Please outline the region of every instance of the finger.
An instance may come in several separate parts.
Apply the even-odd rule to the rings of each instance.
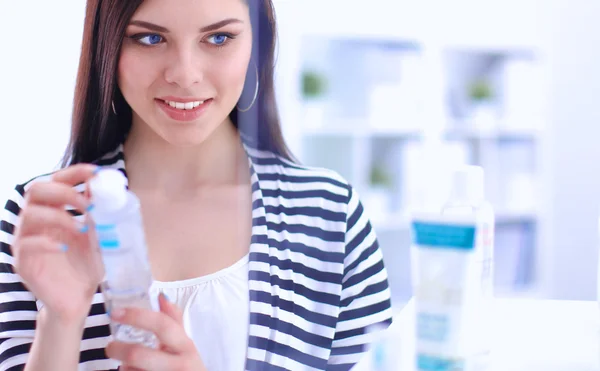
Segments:
[[[44,235],[37,235],[35,236],[30,236],[20,239],[18,243],[14,244],[12,247],[15,257],[18,261],[20,255],[26,253],[32,252],[33,253],[61,253],[67,250],[67,246],[63,242],[56,241],[49,237]]]
[[[175,303],[171,302],[169,298],[163,292],[159,296],[159,303],[160,311],[168,316],[174,320],[183,327],[183,314],[179,307]]]
[[[57,172],[52,175],[52,180],[56,182],[63,183],[72,186],[87,182],[91,178],[96,174],[99,169],[98,165],[86,164],[77,164],[66,168]]]
[[[20,240],[11,246],[15,264],[15,272],[23,276],[24,279],[30,278],[26,271],[27,267],[31,267],[31,262],[30,258],[34,256],[39,256],[39,254],[64,254],[67,250],[67,246],[54,240],[49,237],[40,235],[38,236],[31,236]]]
[[[147,371],[162,371],[170,369],[180,369],[177,365],[177,356],[141,345],[115,341],[108,344],[106,348],[106,353],[108,357],[123,362],[123,370],[131,370],[139,369]]]
[[[80,234],[82,230],[83,224],[72,216],[66,211],[46,206],[34,205],[29,205],[21,211],[20,218],[20,222],[17,228],[16,234],[20,236],[36,235],[43,231],[50,229],[58,229],[74,235]]]
[[[38,183],[34,183],[25,195],[26,202],[29,204],[38,204],[56,207],[63,207],[68,205],[74,207],[83,213],[88,210],[90,203],[87,198],[72,187],[62,183],[50,182],[40,182]]]
[[[138,308],[119,308],[111,311],[111,317],[117,322],[130,325],[137,328],[149,331],[155,334],[162,345],[167,347],[175,352],[185,352],[189,350],[191,341],[187,335],[182,325],[164,313],[146,309]]]
[[[83,194],[86,199],[91,199],[91,192],[89,182],[86,182]]]

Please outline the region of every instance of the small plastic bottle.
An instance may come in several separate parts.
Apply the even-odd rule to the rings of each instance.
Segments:
[[[121,171],[114,169],[102,169],[89,183],[91,196],[94,207],[90,213],[97,242],[100,249],[105,270],[105,276],[102,288],[108,313],[117,308],[138,307],[156,310],[156,304],[152,302],[149,292],[153,280],[147,254],[147,248],[140,209],[139,201],[135,195],[127,189],[125,176]],[[157,340],[154,334],[143,330],[124,325],[111,322],[111,331],[115,340],[130,343],[138,343],[151,347],[157,347]]]
[[[488,368],[491,342],[492,317],[493,313],[492,301],[494,296],[494,251],[495,217],[493,206],[485,199],[484,184],[484,170],[481,166],[465,165],[457,168],[453,173],[450,197],[441,210],[442,214],[467,215],[473,215],[477,217],[479,228],[476,244],[478,248],[477,256],[479,257],[481,277],[480,287],[481,289],[480,304],[474,309],[479,319],[475,326],[479,334],[475,339],[476,345],[479,349],[476,353],[474,361],[474,370],[484,370]]]
[[[482,255],[484,266],[482,279],[484,283],[485,296],[493,297],[494,259],[494,249],[495,215],[493,207],[485,198],[484,187],[484,171],[482,167],[471,165],[464,165],[456,169],[453,173],[450,197],[442,209],[442,214],[474,214],[478,216],[482,226],[480,236],[483,248]]]

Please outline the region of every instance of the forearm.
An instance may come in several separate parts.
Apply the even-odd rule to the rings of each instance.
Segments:
[[[38,315],[34,340],[25,371],[51,371],[58,370],[73,371],[77,370],[79,361],[80,346],[85,324],[85,317],[77,319],[64,319],[54,316],[42,308]]]

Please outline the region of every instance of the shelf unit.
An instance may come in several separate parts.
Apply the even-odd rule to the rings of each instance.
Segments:
[[[538,161],[545,153],[545,109],[542,98],[544,58],[535,36],[525,32],[524,24],[506,32],[496,27],[475,36],[454,30],[445,35],[444,28],[417,21],[429,12],[423,3],[376,1],[373,6],[365,7],[358,2],[332,1],[317,7],[315,1],[287,2],[281,1],[276,6],[280,30],[277,89],[285,135],[293,151],[304,164],[334,169],[349,180],[359,193],[379,237],[388,269],[393,293],[401,302],[410,296],[409,210],[415,207],[440,207],[448,192],[448,171],[454,165],[465,163],[482,165],[486,172],[486,192],[496,209],[497,292],[503,295],[543,296],[544,283],[540,282],[539,265],[543,261],[544,221],[547,216],[545,193],[539,189],[547,177]],[[488,81],[496,95],[484,115],[475,115],[466,94],[469,85],[479,79]],[[302,78],[305,71],[317,72],[326,80],[327,91],[322,99],[305,99],[302,95]],[[309,14],[316,14],[309,23],[297,22]],[[332,17],[340,8],[347,12],[343,17]],[[453,9],[457,23],[461,18],[461,9]],[[395,22],[385,20],[399,14]],[[374,179],[382,186],[373,186]]]
[[[358,138],[395,137],[401,139],[424,139],[427,133],[422,130],[414,129],[392,128],[329,128],[330,127],[316,128],[312,127],[302,131],[306,137],[311,137],[315,138],[322,137],[351,137]],[[442,134],[443,138],[450,140],[495,140],[534,141],[541,140],[542,132],[536,129],[520,129],[513,128],[509,129],[499,129],[491,131],[482,131],[474,129],[453,129],[445,130]]]

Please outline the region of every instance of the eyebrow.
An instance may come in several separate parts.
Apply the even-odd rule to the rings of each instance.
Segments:
[[[229,18],[231,19],[226,19],[215,23],[204,27],[200,29],[200,32],[207,32],[211,31],[216,30],[230,24],[235,23],[243,23],[241,20],[233,18]]]
[[[240,19],[231,18],[230,19],[226,19],[207,26],[202,27],[199,31],[203,33],[219,29],[227,25],[234,23],[243,23]],[[168,33],[169,31],[167,28],[148,22],[140,20],[133,20],[128,24],[130,25],[142,27],[157,32]]]

